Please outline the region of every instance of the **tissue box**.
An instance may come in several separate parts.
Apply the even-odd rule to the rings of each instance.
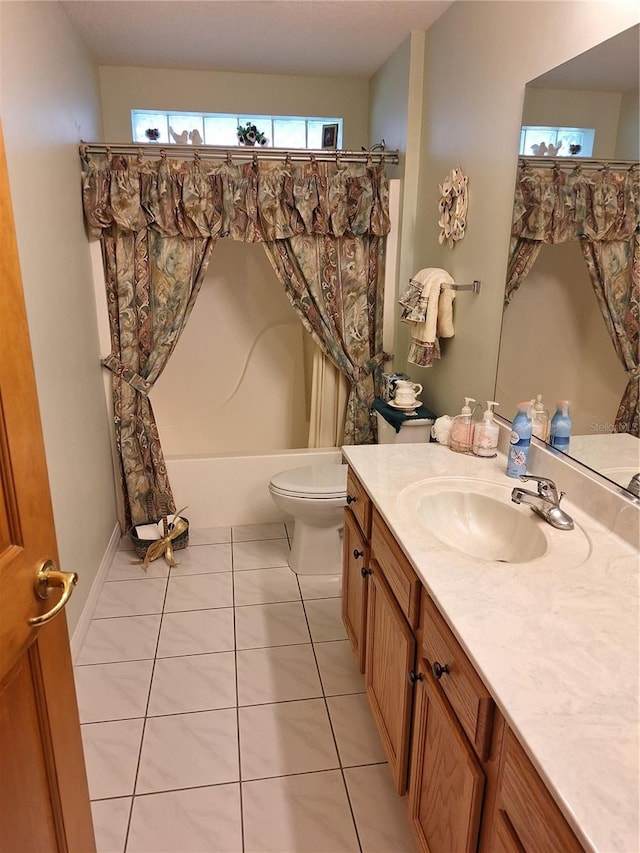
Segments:
[[[404,373],[382,373],[382,399],[387,402],[393,398],[396,382],[400,380],[406,380],[410,381],[410,377]]]

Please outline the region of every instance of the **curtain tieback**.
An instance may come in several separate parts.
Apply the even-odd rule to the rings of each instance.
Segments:
[[[373,371],[383,363],[385,356],[385,352],[380,352],[362,366],[355,369],[351,381],[353,386],[355,386],[363,381],[374,372]]]
[[[153,383],[150,382],[131,369],[122,364],[123,363],[112,354],[101,360],[102,365],[109,370],[115,375],[121,378],[137,391],[147,397],[153,387]]]

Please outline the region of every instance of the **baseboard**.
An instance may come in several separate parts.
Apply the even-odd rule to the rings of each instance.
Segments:
[[[121,538],[120,526],[116,524],[113,531],[86,601],[72,636],[70,645],[73,663],[75,663],[79,656],[88,630],[94,614],[98,599]]]

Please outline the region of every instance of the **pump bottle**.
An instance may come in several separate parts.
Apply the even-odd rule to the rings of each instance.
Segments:
[[[481,422],[476,425],[473,434],[473,453],[480,457],[491,458],[496,456],[497,452],[499,433],[499,427],[493,416],[493,406],[498,406],[499,403],[492,401],[487,401],[487,408],[483,414],[483,418]]]
[[[450,435],[450,449],[456,452],[467,453],[472,451],[473,429],[472,410],[469,403],[476,403],[474,398],[465,397],[465,404],[462,408],[460,414],[453,418]]]
[[[517,413],[512,423],[512,429],[508,454],[506,473],[509,477],[517,478],[525,474],[528,462],[532,429],[532,423],[529,413],[531,401],[527,400],[517,404]]]
[[[542,395],[538,394],[535,400],[532,400],[531,419],[532,417],[532,435],[546,442],[549,437],[549,411],[542,401]]]

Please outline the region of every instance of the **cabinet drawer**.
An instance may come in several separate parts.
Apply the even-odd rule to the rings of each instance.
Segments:
[[[355,517],[365,538],[369,539],[371,528],[371,502],[365,490],[350,467],[347,473],[347,503],[351,511]]]
[[[383,520],[374,508],[372,521],[371,550],[372,555],[377,560],[394,595],[411,628],[416,630],[419,620],[419,607],[421,586],[417,576]]]
[[[494,705],[492,698],[431,599],[425,594],[422,599],[424,612],[422,645],[424,654],[441,687],[457,716],[468,738],[474,746],[479,758],[483,761],[487,760],[489,754]],[[438,678],[438,667],[445,668]]]
[[[505,737],[503,759],[499,788],[499,809],[506,813],[507,823],[513,830],[521,849],[529,853],[584,853],[583,849],[519,743],[512,732],[508,730]]]

